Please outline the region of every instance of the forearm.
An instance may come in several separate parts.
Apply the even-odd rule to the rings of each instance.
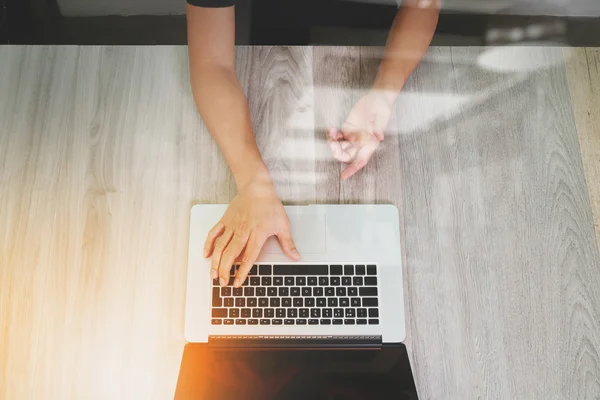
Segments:
[[[268,171],[262,159],[256,144],[246,97],[232,68],[210,65],[195,66],[195,70],[192,76],[192,88],[197,108],[209,131],[222,152],[239,187],[255,178],[269,179]]]
[[[387,42],[383,60],[380,65],[374,85],[374,89],[384,91],[390,102],[394,101],[397,95],[410,75],[424,56],[431,42],[437,25],[439,13],[439,0],[405,0],[394,20]]]

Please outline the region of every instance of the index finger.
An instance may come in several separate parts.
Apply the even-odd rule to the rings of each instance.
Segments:
[[[359,150],[354,161],[347,167],[342,171],[341,178],[343,181],[351,177],[366,165],[377,147],[377,144],[372,143],[368,143]]]
[[[240,267],[237,272],[236,277],[234,282],[234,286],[238,286],[242,284],[246,279],[248,274],[254,263],[257,259],[266,241],[269,236],[264,234],[256,233],[252,233],[247,243],[246,248],[244,252],[241,260]]]

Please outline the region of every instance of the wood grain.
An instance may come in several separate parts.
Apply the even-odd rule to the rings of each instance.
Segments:
[[[344,184],[338,179],[342,166],[331,159],[324,137],[328,125],[341,125],[354,103],[370,88],[382,50],[375,48],[316,48],[246,47],[236,50],[237,72],[248,96],[259,147],[274,175],[281,198],[288,203],[388,202],[401,207],[409,352],[421,399],[462,399],[466,398],[593,399],[600,397],[600,264],[584,171],[595,208],[593,141],[597,132],[597,50],[585,52],[589,83],[575,79],[584,68],[582,57],[569,64],[571,96],[562,64],[525,72],[502,73],[483,69],[477,61],[484,48],[432,48],[401,94],[384,142],[364,172]],[[189,88],[186,48],[182,47],[10,47],[0,48],[0,296],[0,399],[172,399],[185,340],[182,336],[189,209],[193,203],[228,203],[236,192],[226,164],[196,112]],[[546,49],[535,57],[554,59],[559,49]]]

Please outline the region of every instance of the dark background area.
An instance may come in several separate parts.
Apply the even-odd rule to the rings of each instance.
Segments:
[[[396,11],[394,6],[361,3],[345,1],[321,0],[286,1],[281,0],[254,0],[250,2],[240,2],[236,9],[236,40],[238,44],[269,45],[383,45]],[[62,15],[56,0],[0,0],[0,44],[61,44],[84,45],[179,45],[186,44],[186,23],[184,15],[153,15],[68,17]],[[534,15],[515,15],[442,12],[434,41],[434,45],[496,45],[520,43],[549,45],[600,46],[600,17],[565,17]],[[546,27],[543,37],[527,38],[528,26]],[[516,30],[523,33],[516,36],[510,34]]]

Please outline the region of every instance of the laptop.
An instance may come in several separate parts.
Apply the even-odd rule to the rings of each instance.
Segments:
[[[195,205],[191,211],[185,319],[187,365],[205,366],[219,360],[228,364],[213,368],[228,370],[243,363],[250,365],[244,371],[261,369],[266,365],[279,365],[273,370],[280,371],[292,363],[305,366],[295,379],[295,385],[308,373],[334,371],[337,377],[346,370],[355,374],[362,371],[372,377],[385,375],[392,386],[405,379],[408,383],[401,390],[407,389],[416,396],[407,356],[402,342],[405,338],[405,319],[398,209],[390,205],[314,205],[285,207],[290,220],[293,239],[302,258],[300,262],[293,262],[285,256],[275,237],[269,239],[241,288],[233,288],[232,283],[238,264],[231,268],[229,285],[222,287],[210,277],[210,260],[203,257],[202,250],[208,232],[222,217],[228,205]],[[261,394],[252,395],[247,388],[242,390],[244,398],[278,398]],[[200,357],[194,362],[189,361],[193,351]],[[180,372],[179,391],[183,375],[190,377],[190,372]],[[301,395],[321,398],[314,393],[305,392]],[[391,376],[402,369],[404,377]],[[314,385],[317,380],[314,376],[306,381]],[[388,358],[382,356],[383,349],[388,349]],[[298,387],[309,390],[306,382]],[[356,376],[352,379],[343,382],[357,382]],[[379,381],[379,389],[387,387]],[[225,371],[224,375],[236,375]]]

